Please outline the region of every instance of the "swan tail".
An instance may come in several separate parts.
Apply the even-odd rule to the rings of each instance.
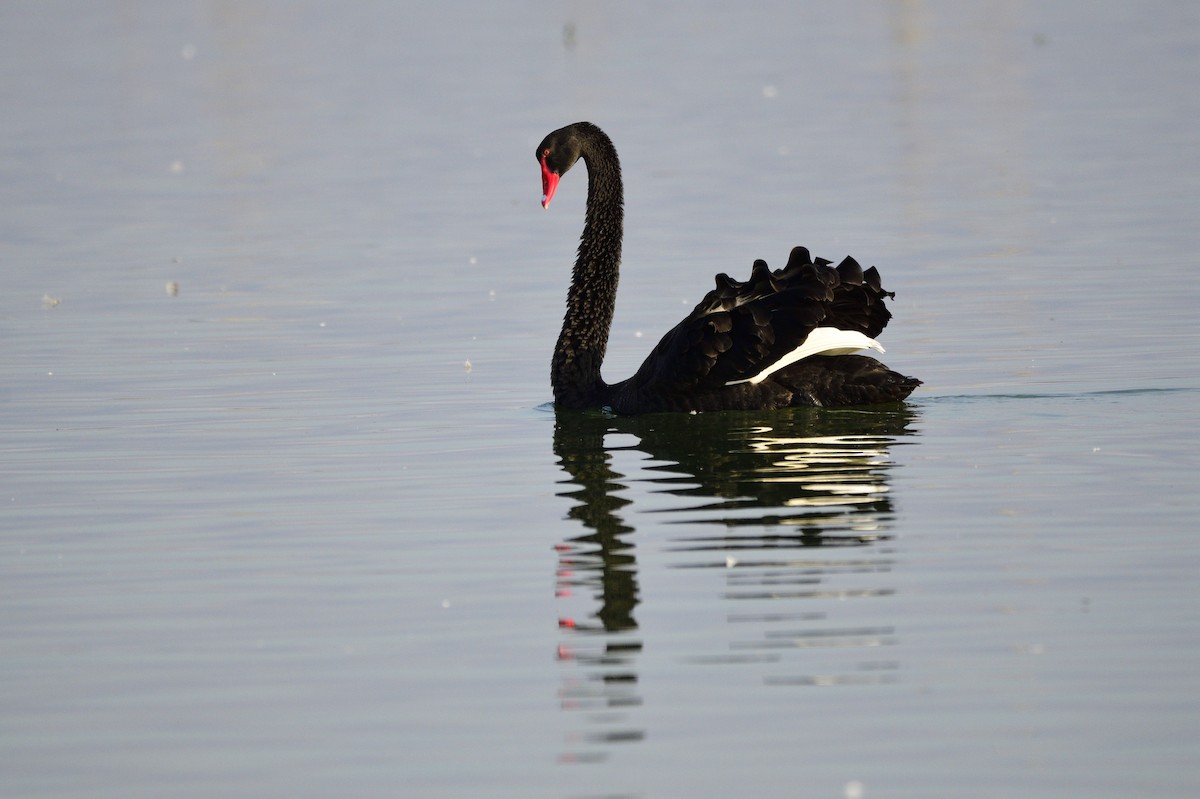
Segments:
[[[861,355],[813,356],[772,374],[772,381],[790,392],[790,405],[828,407],[877,404],[903,401],[921,384],[920,380],[895,372],[873,358]]]

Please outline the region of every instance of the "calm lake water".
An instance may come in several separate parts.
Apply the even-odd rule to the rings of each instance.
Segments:
[[[15,797],[1189,797],[1200,791],[1200,548],[1197,544],[1200,304],[1200,12],[1184,2],[615,4],[8,3],[0,7],[0,265],[0,795]],[[926,384],[900,408],[621,418],[553,412],[547,374],[579,228],[586,180],[572,172],[545,213],[532,149],[547,131],[586,117],[608,129],[622,154],[628,195],[625,270],[605,375],[621,379],[725,271],[742,278],[758,256],[779,267],[793,244],[878,265],[896,298],[884,361]]]

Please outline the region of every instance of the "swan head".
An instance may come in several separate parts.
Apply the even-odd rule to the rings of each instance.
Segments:
[[[547,135],[535,151],[535,158],[539,161],[541,168],[543,192],[542,204],[544,208],[548,207],[557,188],[559,180],[581,157],[587,136],[593,130],[599,131],[592,123],[580,122],[559,129]]]

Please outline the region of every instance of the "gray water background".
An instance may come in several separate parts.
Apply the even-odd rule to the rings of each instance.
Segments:
[[[952,3],[4,3],[0,23],[0,795],[17,797],[406,796],[1186,797],[1200,790],[1197,424],[1199,406],[1200,15],[1194,2],[1002,3]],[[926,382],[903,409],[616,419],[553,413],[547,371],[583,210],[584,173],[568,175],[545,213],[532,149],[547,131],[585,117],[606,128],[622,153],[627,195],[626,262],[605,375],[621,379],[724,271],[743,278],[758,256],[779,267],[793,244],[879,266],[895,299],[885,362]]]

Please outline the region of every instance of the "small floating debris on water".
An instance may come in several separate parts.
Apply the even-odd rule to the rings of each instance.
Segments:
[[[470,373],[473,367],[471,362],[468,358],[468,360],[464,361],[463,368],[466,373]]]
[[[185,164],[180,160],[175,160],[170,163],[169,169],[172,174],[182,174],[185,170]]]
[[[864,796],[864,786],[862,782],[857,780],[852,780],[844,785],[844,795],[846,799],[862,799]]]
[[[177,282],[172,280],[167,282],[165,285],[165,290],[168,296],[173,297],[178,296],[179,290],[179,286]]]
[[[48,294],[44,294],[42,301],[44,308],[48,309],[57,307],[61,302],[61,298],[56,297],[52,297]]]

